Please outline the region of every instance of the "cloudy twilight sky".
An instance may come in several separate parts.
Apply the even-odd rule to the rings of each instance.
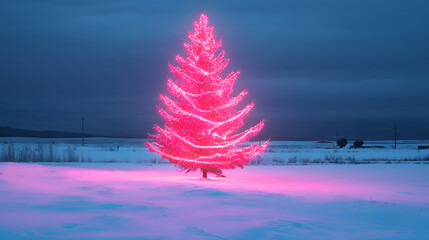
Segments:
[[[223,48],[231,61],[227,71],[240,69],[242,73],[235,87],[237,93],[245,87],[250,91],[244,102],[255,101],[255,108],[247,119],[248,124],[255,124],[259,119],[266,118],[266,127],[261,134],[265,137],[288,139],[332,139],[337,131],[339,136],[367,139],[391,139],[393,135],[393,124],[398,123],[398,137],[405,139],[429,139],[429,1],[362,0],[358,1],[205,1],[75,0],[47,1],[2,0],[0,6],[0,125],[37,130],[80,131],[80,119],[84,116],[87,133],[122,136],[146,136],[154,123],[163,124],[154,106],[161,105],[157,95],[166,91],[166,78],[170,75],[167,63],[177,64],[173,59],[177,53],[184,55],[183,45],[188,31],[192,30],[192,19],[197,19],[202,10],[209,16],[209,25],[214,25],[216,35],[223,38]]]

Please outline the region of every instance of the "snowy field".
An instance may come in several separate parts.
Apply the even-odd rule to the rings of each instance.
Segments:
[[[81,139],[77,138],[65,139],[10,138],[0,138],[0,161],[13,162],[69,162],[124,163],[163,164],[167,165],[168,161],[162,160],[159,155],[147,152],[147,148],[143,144],[145,140],[141,139],[97,138],[89,138],[85,140],[85,146],[81,147]],[[272,141],[267,152],[252,160],[251,165],[298,165],[321,164],[344,164],[401,163],[429,163],[429,150],[417,150],[419,145],[429,145],[429,141],[417,141],[403,140],[398,142],[396,150],[393,141],[368,141],[363,145],[367,148],[350,149],[351,144],[342,149],[337,148],[333,142],[301,141]]]
[[[366,148],[354,149],[348,147],[339,150],[333,142],[301,141],[272,141],[268,150],[253,160],[243,169],[225,171],[226,178],[201,179],[199,172],[185,174],[156,154],[148,153],[143,139],[87,138],[83,147],[79,139],[0,138],[0,239],[49,239],[56,238],[79,239],[429,239],[429,154],[429,150],[417,150],[418,145],[429,145],[429,141],[399,141],[396,150],[392,141],[370,141],[365,143]]]
[[[51,239],[55,238],[78,239],[408,239],[429,239],[429,164],[377,164],[343,165],[338,164],[298,166],[248,166],[244,169],[225,171],[227,178],[201,179],[199,173],[183,174],[170,164],[153,165],[129,163],[3,163],[0,168],[4,172],[0,176],[0,239]]]

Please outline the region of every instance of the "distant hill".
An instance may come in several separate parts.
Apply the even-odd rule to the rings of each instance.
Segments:
[[[81,133],[58,132],[60,131],[42,131],[30,130],[22,129],[7,127],[0,127],[0,137],[27,137],[48,138],[74,138],[81,137]],[[89,134],[85,134],[85,137],[98,137],[95,135]]]

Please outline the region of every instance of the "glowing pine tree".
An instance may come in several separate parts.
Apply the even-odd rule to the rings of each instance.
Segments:
[[[240,133],[235,133],[244,125],[244,119],[254,106],[253,102],[239,111],[233,110],[247,93],[246,89],[234,97],[229,97],[233,90],[233,86],[239,74],[239,71],[229,73],[225,78],[220,77],[221,72],[227,67],[229,59],[224,60],[225,53],[224,49],[215,58],[215,53],[222,44],[221,40],[216,40],[213,32],[214,28],[208,25],[208,17],[202,13],[198,22],[194,22],[194,32],[187,33],[191,44],[185,42],[184,46],[188,54],[186,60],[177,54],[176,59],[180,67],[169,65],[170,70],[178,80],[167,79],[168,92],[176,97],[175,100],[161,93],[160,98],[166,107],[167,112],[158,106],[159,113],[166,121],[164,129],[155,124],[154,128],[158,133],[154,135],[150,135],[155,141],[146,143],[149,151],[159,153],[164,158],[180,166],[189,172],[200,169],[203,173],[203,177],[207,177],[207,172],[223,177],[221,169],[232,169],[236,167],[241,167],[268,147],[268,141],[261,145],[255,144],[239,149],[237,145],[258,134],[264,126],[264,121],[249,129]]]

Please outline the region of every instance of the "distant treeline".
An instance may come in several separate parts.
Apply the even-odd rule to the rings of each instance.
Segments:
[[[51,131],[42,131],[30,130],[22,129],[7,127],[0,127],[0,137],[27,137],[48,138],[73,138],[82,137],[81,133],[71,133],[67,132]],[[88,134],[83,135],[86,137],[97,137],[96,135]]]

